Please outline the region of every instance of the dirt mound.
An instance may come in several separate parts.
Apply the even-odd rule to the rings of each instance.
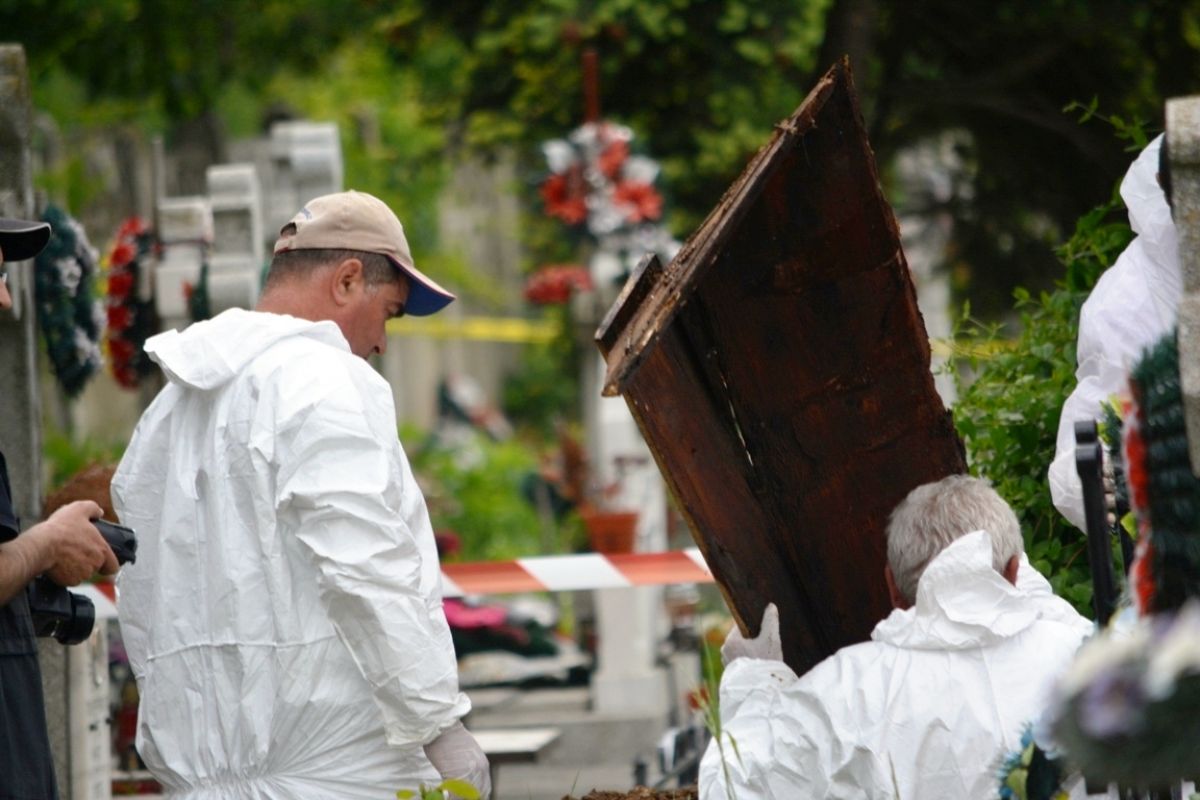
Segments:
[[[698,791],[696,787],[688,787],[677,789],[665,789],[657,790],[644,787],[637,787],[627,792],[602,791],[594,790],[578,799],[579,800],[698,800]],[[563,796],[563,800],[576,800],[576,798],[569,796]]]

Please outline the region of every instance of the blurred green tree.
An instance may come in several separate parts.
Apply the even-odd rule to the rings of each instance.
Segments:
[[[535,143],[569,131],[584,116],[580,51],[591,46],[599,53],[599,104],[604,114],[632,126],[663,165],[673,232],[685,237],[712,207],[777,121],[790,112],[834,58],[850,54],[873,143],[887,179],[895,154],[950,131],[967,179],[948,194],[896,196],[896,204],[925,215],[946,214],[955,221],[946,259],[959,290],[985,318],[1002,312],[1013,287],[1050,288],[1058,271],[1051,249],[1122,173],[1129,157],[1102,126],[1078,126],[1064,107],[1094,99],[1109,114],[1158,126],[1164,98],[1191,92],[1200,69],[1200,0],[1069,0],[966,3],[956,0],[553,0],[537,4],[506,0],[464,4],[411,0],[332,3],[310,0],[1,0],[0,27],[27,47],[40,103],[84,103],[111,118],[138,118],[169,126],[174,142],[190,142],[219,156],[222,128],[217,109],[234,97],[253,98],[260,113],[282,98],[278,75],[326,77],[355,50],[382,53],[372,73],[394,75],[397,86],[383,88],[378,80],[347,84],[329,100],[350,106],[408,95],[404,105],[433,128],[425,136],[380,139],[396,156],[390,168],[363,173],[396,183],[433,153],[514,143],[527,149],[529,173],[544,169]]]

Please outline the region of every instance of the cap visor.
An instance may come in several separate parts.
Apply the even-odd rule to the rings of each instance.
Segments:
[[[456,295],[445,289],[413,267],[409,267],[389,258],[395,266],[409,278],[409,294],[405,304],[404,313],[410,316],[427,316],[440,311],[456,299]]]
[[[36,256],[45,246],[49,240],[51,229],[49,223],[12,219],[0,219],[0,247],[5,261],[22,261]]]

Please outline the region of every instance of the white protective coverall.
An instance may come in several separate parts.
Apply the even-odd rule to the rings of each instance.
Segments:
[[[121,520],[139,533],[138,561],[122,570],[118,584],[121,633],[141,693],[137,750],[170,795],[192,798],[380,798],[440,780],[421,748],[469,711],[469,700],[458,690],[456,660],[441,603],[440,570],[426,505],[398,441],[391,388],[363,359],[354,356],[336,324],[234,309],[178,333],[170,331],[148,340],[147,351],[164,370],[170,382],[142,417],[113,482],[112,495]]]
[[[1053,594],[1046,580],[1022,557],[1016,588],[993,569],[990,539],[982,530],[958,538],[931,561],[920,580],[915,607],[894,611],[874,628],[870,641],[842,649],[799,678],[782,662],[741,657],[729,664],[721,681],[719,709],[724,733],[724,767],[715,739],[702,758],[699,779],[701,800],[792,800],[825,798],[911,800],[995,798],[998,791],[997,769],[1003,757],[1018,745],[1024,724],[1038,717],[1053,679],[1062,672],[1093,625]],[[725,768],[728,772],[732,795],[727,793]]]
[[[1128,370],[1146,348],[1174,328],[1182,287],[1177,234],[1165,196],[1156,179],[1162,135],[1152,141],[1131,165],[1119,189],[1128,210],[1130,225],[1137,236],[1100,278],[1081,309],[1077,346],[1077,385],[1064,404],[1059,421],[1055,457],[1049,469],[1049,481],[1054,505],[1074,526],[1085,530],[1082,491],[1075,463],[1074,423],[1080,419],[1101,419],[1101,404],[1125,389]]]

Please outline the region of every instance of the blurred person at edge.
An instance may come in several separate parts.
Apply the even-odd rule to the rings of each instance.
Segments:
[[[1103,273],[1081,308],[1078,328],[1076,386],[1065,402],[1060,416],[1055,455],[1047,473],[1054,506],[1073,526],[1086,531],[1081,484],[1076,467],[1074,424],[1078,420],[1102,418],[1102,404],[1125,389],[1128,370],[1147,348],[1174,327],[1182,288],[1177,232],[1172,218],[1167,150],[1164,135],[1158,136],[1138,155],[1121,183],[1120,192],[1127,207],[1131,227],[1137,235],[1108,270]],[[1110,505],[1113,501],[1111,481],[1105,481]]]
[[[715,742],[710,743],[700,766],[700,800],[725,800],[728,796],[769,800],[825,798],[902,800],[995,798],[998,790],[997,768],[1007,753],[1018,748],[1024,727],[1042,712],[1053,680],[1065,669],[1093,625],[1057,596],[1025,557],[1019,524],[1009,505],[984,481],[956,475],[914,489],[893,511],[887,527],[887,565],[883,574],[895,609],[873,629],[870,641],[843,648],[799,678],[782,661],[776,606],[768,605],[758,638],[745,639],[735,626],[721,649],[727,666],[720,684],[721,731],[736,743],[736,752],[726,742],[724,761]]]
[[[426,504],[398,439],[391,387],[365,360],[385,350],[388,319],[438,312],[455,298],[415,268],[400,221],[384,203],[369,194],[349,191],[312,199],[281,229],[261,299],[255,310],[231,309],[212,319],[148,339],[146,348],[169,382],[140,420],[113,482],[113,502],[122,520],[141,534],[139,560],[118,581],[118,608],[123,637],[141,697],[136,748],[170,797],[271,799],[378,798],[454,777],[491,794],[487,757],[460,722],[471,706],[458,687],[456,661],[442,604],[439,563]]]
[[[91,521],[103,515],[100,506],[91,501],[77,501],[61,507],[47,519],[22,532],[13,504],[6,462],[0,452],[0,800],[53,800],[58,796],[48,733],[34,630],[24,589],[34,578],[43,573],[62,586],[75,586],[97,572],[113,575],[118,569],[116,558]],[[4,263],[31,259],[46,246],[51,229],[47,223],[0,218],[0,308],[6,311],[12,307]]]

